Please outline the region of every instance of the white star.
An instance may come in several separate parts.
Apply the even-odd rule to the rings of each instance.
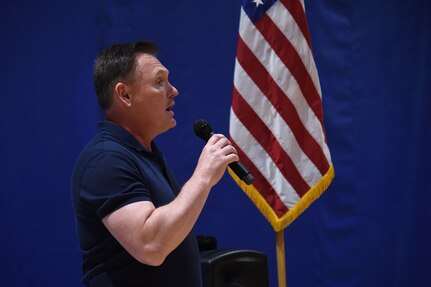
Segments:
[[[263,5],[264,3],[263,4],[262,0],[253,0],[253,3],[257,4],[256,5],[257,8],[259,5]]]

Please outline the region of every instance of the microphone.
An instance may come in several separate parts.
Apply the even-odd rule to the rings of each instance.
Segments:
[[[193,129],[196,135],[201,138],[207,142],[214,133],[210,125],[206,120],[200,119],[196,120],[194,124]],[[242,163],[238,161],[239,162],[233,162],[229,164],[229,166],[234,173],[243,181],[248,185],[249,185],[254,182],[254,178],[253,176]]]

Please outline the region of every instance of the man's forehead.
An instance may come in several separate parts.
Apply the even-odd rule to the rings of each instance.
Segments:
[[[142,71],[143,72],[159,73],[168,72],[167,68],[158,60],[155,56],[147,54],[141,54],[137,56],[138,65],[137,69]]]

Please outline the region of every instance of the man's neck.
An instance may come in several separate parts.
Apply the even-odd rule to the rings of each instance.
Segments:
[[[151,144],[155,136],[151,136],[149,135],[145,132],[141,131],[137,128],[134,128],[134,126],[129,124],[127,121],[122,121],[117,119],[117,118],[106,115],[106,117],[107,121],[111,122],[123,128],[124,129],[134,137],[142,146],[145,150],[150,152],[152,151]]]

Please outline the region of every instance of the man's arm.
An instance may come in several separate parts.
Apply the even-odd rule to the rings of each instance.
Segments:
[[[151,202],[143,201],[129,204],[115,211],[103,218],[103,223],[124,248],[137,260],[148,265],[161,265],[164,260],[185,238],[191,230],[200,214],[211,189],[223,176],[228,164],[238,160],[235,149],[224,136],[217,134],[212,136],[202,151],[196,168],[192,176],[185,184],[176,198],[169,204],[156,208]]]

